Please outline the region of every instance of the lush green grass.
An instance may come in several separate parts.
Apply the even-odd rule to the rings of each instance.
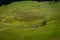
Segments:
[[[4,6],[0,7],[0,40],[60,40],[60,2],[56,3],[49,4],[49,2],[38,2],[27,1],[23,2],[15,2],[7,6]],[[42,21],[46,21],[47,24],[39,27],[37,28],[32,28],[33,25],[40,24],[40,25],[44,22]]]

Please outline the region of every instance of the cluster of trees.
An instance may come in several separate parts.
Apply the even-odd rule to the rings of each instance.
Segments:
[[[3,5],[7,5],[12,2],[21,1],[36,1],[40,2],[45,1],[51,1],[56,2],[60,1],[60,0],[0,0],[0,6]]]
[[[0,6],[4,5],[8,5],[10,3],[18,1],[22,1],[20,0],[0,0]]]

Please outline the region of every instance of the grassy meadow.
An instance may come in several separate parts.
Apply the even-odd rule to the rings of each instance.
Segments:
[[[14,2],[8,5],[4,6],[4,5],[0,7],[0,40],[60,40],[60,2],[54,3],[56,2],[50,2],[52,3],[47,2],[43,2],[29,1],[24,1],[20,2]],[[36,28],[32,27],[36,25],[39,24],[39,27],[34,27]],[[46,24],[44,26],[43,23],[45,20]]]

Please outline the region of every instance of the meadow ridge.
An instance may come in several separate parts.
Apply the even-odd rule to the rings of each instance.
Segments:
[[[4,6],[4,5],[0,7],[0,40],[60,40],[60,2],[55,3],[57,2],[50,2],[52,3],[47,2],[43,2],[29,1],[22,1],[20,2],[14,2],[8,5]]]

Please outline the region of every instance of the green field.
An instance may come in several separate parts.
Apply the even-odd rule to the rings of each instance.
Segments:
[[[56,2],[50,2],[52,3],[47,2],[43,2],[29,1],[24,1],[20,2],[14,2],[8,5],[4,6],[4,5],[0,7],[0,40],[60,40],[60,2],[54,3]],[[32,27],[36,25],[39,24],[39,27]],[[45,20],[46,24],[44,25],[43,23]]]

